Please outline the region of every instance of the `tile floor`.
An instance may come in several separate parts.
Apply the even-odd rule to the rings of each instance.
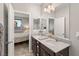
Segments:
[[[15,56],[33,56],[33,53],[31,51],[29,54],[29,49],[28,45],[29,47],[28,43],[29,45],[28,40],[27,42],[23,42],[15,44],[15,53],[14,51]]]

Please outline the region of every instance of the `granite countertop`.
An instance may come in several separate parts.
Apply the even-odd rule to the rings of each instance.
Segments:
[[[57,41],[53,38],[49,38],[46,36],[47,37],[43,36],[37,35],[32,35],[32,37],[36,39],[36,40],[40,42],[44,45],[50,49],[55,53],[57,53],[66,48],[70,46],[70,44],[64,42],[58,41]]]

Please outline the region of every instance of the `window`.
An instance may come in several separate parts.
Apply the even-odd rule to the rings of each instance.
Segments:
[[[22,21],[20,20],[15,20],[15,27],[21,27],[22,25]]]

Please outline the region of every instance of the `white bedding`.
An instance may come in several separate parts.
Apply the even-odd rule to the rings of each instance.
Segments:
[[[25,32],[21,33],[15,33],[14,37],[15,36],[14,42],[16,43],[24,41],[29,40],[29,32]]]

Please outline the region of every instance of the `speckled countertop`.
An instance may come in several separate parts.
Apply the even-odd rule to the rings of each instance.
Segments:
[[[70,44],[64,42],[58,41],[56,41],[56,40],[52,38],[48,38],[47,36],[45,37],[46,36],[33,35],[31,36],[36,39],[36,40],[40,42],[44,45],[50,49],[55,53],[57,53],[66,48],[70,46]]]

